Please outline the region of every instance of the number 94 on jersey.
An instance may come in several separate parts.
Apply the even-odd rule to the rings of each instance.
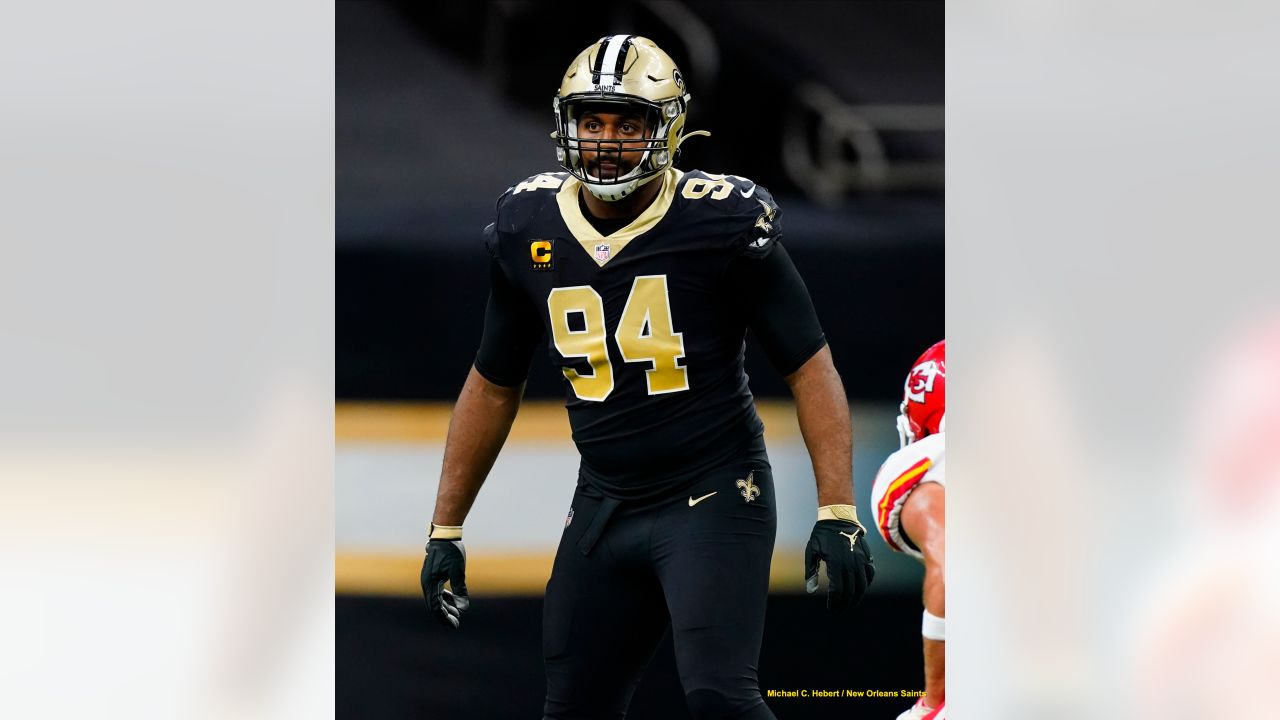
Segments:
[[[649,396],[683,391],[689,388],[686,368],[678,362],[686,356],[683,334],[675,331],[670,305],[666,274],[635,277],[612,339],[625,363],[647,363],[646,384]],[[595,289],[586,285],[554,288],[547,297],[552,338],[555,348],[566,360],[584,359],[591,369],[588,374],[565,366],[562,371],[579,400],[604,401],[615,390],[614,368],[609,355],[604,303]]]

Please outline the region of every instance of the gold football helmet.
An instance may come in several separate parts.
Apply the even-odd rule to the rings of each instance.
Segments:
[[[687,138],[696,135],[710,135],[705,131],[683,134],[691,94],[686,91],[681,73],[671,58],[648,38],[630,35],[605,36],[581,52],[570,65],[563,78],[554,102],[557,130],[550,135],[556,141],[558,161],[596,197],[608,201],[620,200],[658,176],[676,161],[680,144]],[[636,113],[645,118],[645,137],[635,140],[613,140],[583,139],[578,136],[578,122],[585,108],[601,106],[620,113]],[[632,170],[612,178],[597,177],[588,172],[581,155],[582,151],[615,153],[644,151],[640,161]]]

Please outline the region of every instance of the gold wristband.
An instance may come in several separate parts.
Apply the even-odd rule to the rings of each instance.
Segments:
[[[842,504],[822,506],[818,508],[818,521],[827,520],[838,520],[852,522],[860,529],[863,534],[867,532],[865,528],[858,520],[856,514],[856,507],[853,505]]]
[[[430,525],[429,538],[431,540],[439,539],[446,540],[457,540],[462,538],[462,526],[444,526],[432,524]]]
[[[855,506],[846,504],[819,506],[817,518],[819,521],[824,520],[840,520],[858,523]]]

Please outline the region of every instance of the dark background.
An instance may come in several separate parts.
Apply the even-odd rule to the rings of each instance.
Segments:
[[[594,39],[623,30],[654,38],[680,64],[693,97],[688,129],[709,129],[713,136],[688,141],[680,166],[749,177],[771,190],[784,210],[784,239],[809,288],[851,398],[894,400],[910,361],[943,335],[943,236],[942,159],[943,44],[941,3],[843,3],[757,2],[560,4],[455,2],[384,4],[360,2],[337,5],[337,394],[344,399],[453,399],[475,353],[488,277],[479,231],[492,220],[494,201],[507,187],[537,172],[558,170],[551,141],[551,99],[570,60]],[[529,397],[561,397],[563,384],[540,352],[530,375]],[[784,395],[785,387],[757,353],[748,352],[748,369],[757,396]],[[819,110],[803,98],[818,94],[838,104]]]
[[[425,618],[421,599],[356,597],[342,596],[337,601],[336,717],[369,719],[414,718],[540,718],[545,688],[540,646],[542,598],[487,598],[474,602],[458,632]],[[759,669],[761,690],[922,690],[923,663],[919,652],[920,612],[918,604],[891,595],[871,594],[848,615],[828,616],[820,598],[801,595],[771,595]],[[668,631],[633,698],[627,717],[642,719],[681,720],[689,718],[675,666],[673,645]],[[778,718],[825,718],[892,719],[915,702],[914,698],[808,698],[770,698],[766,702]]]
[[[680,167],[746,176],[770,189],[785,212],[784,240],[808,285],[851,400],[897,402],[909,362],[944,334],[943,71],[943,5],[939,2],[672,2],[544,3],[518,2],[342,3],[336,4],[337,304],[337,399],[453,400],[464,379],[479,338],[488,277],[479,231],[492,220],[493,202],[507,187],[535,173],[555,170],[551,101],[568,62],[589,43],[615,31],[646,35],[679,63],[693,97],[687,128],[713,132],[686,144]],[[426,623],[416,599],[339,596],[337,706],[341,718],[537,718],[543,681],[539,648],[541,597],[478,600],[461,634]],[[760,670],[763,689],[910,689],[920,687],[918,594],[873,594],[853,616],[831,621],[814,597],[772,596]],[[650,669],[633,705],[632,718],[686,717],[668,639]],[[780,718],[823,717],[894,718],[911,700],[770,700]],[[786,396],[785,386],[750,343],[746,365],[757,396]],[[530,375],[528,397],[562,398],[563,383],[540,352]]]

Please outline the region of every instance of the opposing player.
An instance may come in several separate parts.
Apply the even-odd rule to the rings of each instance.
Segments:
[[[641,672],[669,626],[687,704],[694,718],[773,718],[758,689],[757,671],[776,522],[774,481],[744,367],[744,332],[750,327],[795,395],[801,430],[813,462],[820,508],[805,559],[813,587],[823,560],[830,580],[828,608],[841,609],[856,604],[875,574],[852,500],[850,420],[844,391],[808,293],[781,243],[781,212],[768,191],[747,179],[674,168],[684,132],[690,95],[673,60],[647,38],[616,34],[594,43],[572,60],[555,98],[555,151],[566,172],[538,174],[516,184],[498,199],[496,221],[484,231],[492,284],[481,345],[452,417],[421,583],[431,612],[454,628],[467,606],[461,526],[512,425],[534,348],[542,341],[566,379],[566,405],[582,464],[544,603],[543,646],[547,678],[544,718],[623,718]]]
[[[871,499],[879,532],[891,549],[908,554],[924,563],[922,636],[925,673],[925,695],[910,709],[901,714],[897,720],[945,720],[945,389],[946,379],[944,339],[926,350],[914,364],[906,380],[898,425],[901,448],[887,458],[877,474]]]

